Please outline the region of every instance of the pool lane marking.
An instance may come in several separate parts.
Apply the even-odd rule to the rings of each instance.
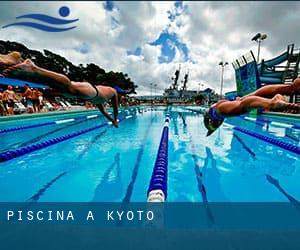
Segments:
[[[202,180],[203,176],[202,171],[199,170],[204,167],[198,164],[198,162],[195,145],[193,141],[193,140],[192,136],[187,127],[186,121],[181,112],[179,112],[179,116],[181,117],[183,124],[183,125],[186,129],[189,136],[190,146],[191,148],[192,158],[194,162],[194,169],[198,186],[198,190],[200,193],[202,197],[202,201],[207,203],[206,190]]]
[[[111,165],[107,168],[103,175],[100,179],[100,181],[96,187],[94,191],[94,194],[92,199],[91,202],[99,202],[99,199],[96,198],[100,195],[97,195],[97,193],[101,193],[98,191],[100,191],[105,183],[108,183],[108,178],[110,174],[116,165],[120,167],[120,153],[116,153],[114,159],[114,160]]]
[[[124,198],[123,199],[122,203],[126,203],[127,200],[130,201],[130,199],[135,180],[138,173],[139,163],[140,165],[140,160],[137,160],[133,170],[132,177],[130,184],[128,185],[126,194]],[[120,164],[120,153],[117,153],[115,156],[115,160],[112,164],[106,171],[102,178],[100,179],[102,180],[97,186],[95,190],[95,192],[96,194],[96,190],[98,190],[102,188],[104,182],[107,181],[107,178],[115,165],[116,165],[116,161],[118,160],[118,164]],[[142,151],[144,150],[144,144],[148,135],[149,130],[151,125],[153,121],[153,118],[152,118],[149,124],[144,137],[143,141],[141,145]],[[101,135],[105,133],[108,130],[105,130],[94,138],[89,144],[90,145],[94,143],[95,141],[99,139]],[[138,154],[138,158],[137,159],[142,156],[142,153],[139,152]],[[94,199],[96,198],[94,193],[94,197],[92,201],[98,201]],[[133,117],[131,116],[126,119]],[[131,191],[130,189],[131,187]]]
[[[98,117],[98,115],[91,115],[86,117],[88,118],[86,119],[92,119]],[[121,112],[120,110],[119,114]]]
[[[234,133],[233,134],[233,135],[242,146],[254,159],[256,156],[255,154],[246,144],[239,136]]]
[[[190,144],[191,148],[192,158],[194,162],[194,169],[196,177],[198,190],[200,193],[202,200],[202,201],[204,204],[206,213],[209,220],[211,224],[215,224],[215,220],[211,210],[209,206],[208,201],[207,194],[205,186],[203,182],[203,174],[201,170],[199,169],[202,169],[207,166],[208,162],[208,153],[207,156],[205,159],[204,165],[202,166],[199,165],[196,152],[195,144],[194,144],[192,135],[189,130],[187,124],[185,123],[185,119],[181,116],[187,130],[189,137]]]
[[[73,138],[89,132],[109,125],[111,124],[106,122],[96,126],[86,129],[75,132],[62,136],[48,140],[39,143],[24,147],[15,150],[11,150],[1,153],[0,154],[0,162],[5,162],[10,160],[30,153],[50,146],[59,143]],[[126,119],[127,118],[122,118],[124,119],[120,119],[120,122]]]
[[[272,176],[268,174],[265,175],[265,176],[268,182],[278,189],[278,191],[282,193],[289,201],[292,205],[293,205],[298,209],[300,209],[300,202],[292,196],[286,192],[280,184],[279,181]]]
[[[144,151],[145,144],[149,135],[149,132],[154,119],[155,118],[152,118],[149,123],[147,127],[141,143],[134,166],[132,171],[131,180],[127,187],[125,195],[122,201],[122,203],[126,203],[126,204],[130,202],[131,197],[136,179],[139,171],[141,161]]]
[[[62,177],[67,174],[67,172],[63,172],[57,176],[47,183],[32,196],[26,201],[30,202],[37,202],[44,193],[58,180]]]
[[[75,121],[74,117],[73,119],[69,119],[61,120],[54,122],[57,124],[62,124],[71,122]]]

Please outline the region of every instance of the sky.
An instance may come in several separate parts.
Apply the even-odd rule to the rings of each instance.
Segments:
[[[182,81],[185,73],[189,72],[189,78],[188,89],[213,88],[216,92],[220,92],[220,61],[228,62],[224,75],[224,92],[235,90],[235,81],[234,72],[231,62],[251,50],[257,55],[257,43],[250,39],[257,33],[267,34],[267,39],[263,41],[261,49],[261,58],[269,59],[278,55],[286,50],[288,44],[295,43],[296,47],[300,47],[300,35],[299,31],[300,15],[300,2],[194,2],[183,1],[145,2],[117,2],[113,1],[97,2],[4,2],[0,1],[0,39],[20,42],[29,48],[39,50],[48,49],[65,57],[74,64],[96,63],[107,71],[121,71],[128,74],[131,79],[138,85],[137,91],[138,95],[145,95],[150,94],[150,83],[157,84],[157,93],[162,93],[172,82],[171,77],[181,63],[181,74],[180,81]],[[13,26],[6,28],[2,26],[21,20],[16,20],[17,16],[34,13],[44,14],[60,18],[59,9],[64,6],[68,7],[71,11],[64,19],[69,20],[80,19],[72,24],[65,24],[64,27],[76,26],[76,28],[63,32],[46,32],[27,27]]]

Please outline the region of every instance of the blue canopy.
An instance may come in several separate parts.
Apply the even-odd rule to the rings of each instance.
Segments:
[[[17,87],[22,87],[26,84],[27,84],[32,88],[48,88],[48,86],[34,83],[21,80],[13,79],[12,78],[0,77],[0,85],[11,85]]]

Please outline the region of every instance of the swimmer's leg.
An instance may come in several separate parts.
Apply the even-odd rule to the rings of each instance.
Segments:
[[[261,108],[269,110],[278,111],[290,110],[299,112],[300,110],[300,106],[296,104],[292,104],[285,101],[284,100],[283,96],[282,96],[278,94],[271,99],[261,97],[257,96],[250,96],[244,97],[238,101],[228,102],[221,103],[217,108],[220,113],[224,115],[230,115],[228,116],[239,115],[245,113],[252,109],[257,108]]]
[[[0,65],[3,65],[8,67],[17,64],[22,63],[24,60],[19,52],[15,51],[12,52],[5,55],[0,55]]]
[[[76,90],[73,85],[71,81],[67,76],[51,71],[47,70],[43,68],[39,67],[33,63],[30,59],[26,59],[25,61],[19,64],[10,67],[3,72],[5,75],[9,75],[11,73],[15,71],[21,70],[23,72],[33,73],[43,77],[49,78],[53,80],[54,80],[55,84],[50,81],[41,82],[41,83],[50,87],[57,88],[59,87],[60,90],[75,94]]]
[[[271,85],[265,86],[246,96],[245,97],[251,96],[268,97],[272,97],[276,95],[276,94],[287,95],[291,95],[295,94],[300,93],[300,78],[298,78],[294,80],[292,84],[285,84]]]

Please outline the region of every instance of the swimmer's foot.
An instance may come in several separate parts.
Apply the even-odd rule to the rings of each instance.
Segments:
[[[29,59],[27,59],[23,62],[10,67],[3,71],[3,74],[7,76],[17,72],[18,73],[24,72],[29,73],[35,73],[37,66]]]
[[[300,111],[300,106],[296,104],[290,103],[289,103],[285,101],[283,96],[278,94],[273,99],[272,97],[271,104],[271,110],[274,111],[278,111],[280,112],[287,111],[291,113],[299,113]]]
[[[296,93],[300,93],[300,78],[296,78],[291,85],[293,88],[293,92]]]
[[[12,52],[6,55],[1,55],[0,58],[0,64],[9,65],[14,65],[20,63],[22,63],[24,60],[19,52],[15,51],[13,52]]]

